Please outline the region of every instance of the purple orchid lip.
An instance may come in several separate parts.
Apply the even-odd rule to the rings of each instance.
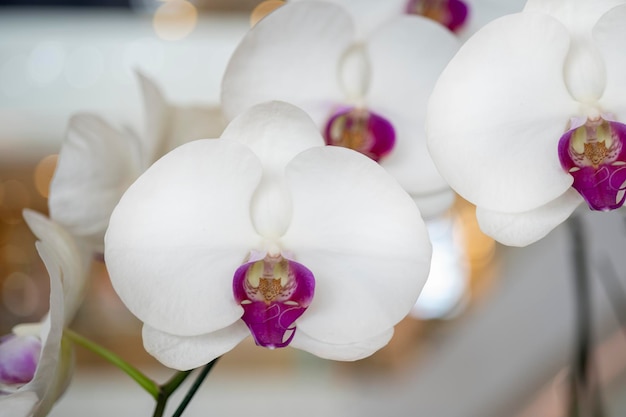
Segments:
[[[583,124],[567,131],[559,140],[558,153],[562,168],[572,176],[574,180],[572,187],[578,191],[592,210],[607,211],[621,207],[626,199],[626,149],[624,145],[626,138],[626,125],[602,118],[588,120]]]
[[[464,26],[468,18],[469,12],[468,6],[461,0],[410,0],[407,5],[406,11],[410,14],[420,15],[436,21],[445,26],[451,31],[455,32]]]
[[[339,110],[331,116],[324,130],[324,137],[327,145],[340,146],[352,149],[364,154],[377,162],[382,158],[390,153],[394,147],[395,143],[395,131],[392,124],[384,117],[368,110],[361,108],[350,107]]]
[[[39,338],[34,336],[24,336],[8,335],[0,338],[0,384],[24,384],[30,382],[34,376],[38,364],[41,351],[41,342]]]
[[[274,257],[267,256],[261,260],[245,263],[236,270],[233,280],[233,291],[235,300],[243,307],[244,311],[242,318],[250,330],[257,345],[273,349],[287,346],[295,336],[296,328],[293,324],[306,310],[310,304],[314,295],[315,280],[312,272],[303,265],[279,255]]]

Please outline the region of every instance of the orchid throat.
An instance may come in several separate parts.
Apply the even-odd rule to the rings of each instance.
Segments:
[[[563,169],[573,177],[574,181],[572,187],[578,191],[592,210],[607,211],[616,209],[622,206],[626,198],[626,149],[624,145],[626,138],[626,125],[600,117],[592,119],[587,119],[584,124],[572,122],[572,126],[560,139],[558,149],[559,158]]]
[[[287,346],[295,335],[296,329],[295,322],[306,310],[310,304],[314,294],[315,280],[311,271],[301,264],[286,258],[281,255],[274,256],[266,255],[263,259],[245,263],[236,270],[233,281],[233,290],[236,301],[242,306],[244,311],[242,319],[248,327],[257,345],[273,349]]]
[[[391,123],[385,118],[364,108],[352,107],[351,108],[343,109],[331,116],[325,128],[324,133],[325,142],[327,145],[340,146],[355,150],[365,155],[378,162],[392,151],[394,147],[396,139],[395,131]]]

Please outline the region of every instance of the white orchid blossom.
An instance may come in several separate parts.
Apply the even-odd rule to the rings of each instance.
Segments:
[[[220,139],[200,140],[179,147],[155,163],[128,189],[113,213],[105,239],[105,260],[115,289],[129,309],[144,323],[143,336],[145,349],[165,365],[182,370],[198,367],[225,353],[251,333],[258,345],[272,348],[290,345],[327,359],[355,360],[369,355],[386,344],[393,334],[393,326],[410,311],[428,274],[431,250],[425,226],[413,201],[380,166],[357,152],[337,147],[327,147],[313,122],[303,111],[287,103],[273,102],[252,107],[230,123]]]
[[[129,130],[120,131],[98,116],[90,114],[75,115],[70,121],[67,135],[59,155],[58,165],[50,187],[49,204],[51,218],[60,223],[76,236],[89,239],[99,253],[103,252],[103,238],[111,212],[128,186],[157,159],[175,147],[187,141],[220,135],[225,123],[220,108],[202,107],[177,107],[168,103],[155,84],[143,75],[138,74],[143,94],[147,128],[144,135],[137,136]]]
[[[363,13],[353,17],[347,9],[331,3],[315,1],[287,3],[259,21],[242,40],[230,60],[222,84],[222,102],[225,115],[231,119],[253,105],[270,100],[282,100],[304,108],[324,134],[327,144],[343,146],[357,150],[376,160],[399,181],[404,188],[417,202],[423,215],[429,217],[445,210],[453,200],[453,194],[436,169],[427,151],[424,126],[427,99],[440,72],[458,48],[458,41],[451,33],[440,25],[420,16],[398,15],[388,19],[369,13],[380,20],[364,18]]]
[[[71,236],[58,225],[38,213],[26,210],[24,217],[33,231],[40,240],[35,244],[50,276],[50,306],[49,313],[41,323],[24,324],[15,327],[12,334],[0,338],[0,417],[10,417],[43,416],[47,414],[56,400],[64,391],[70,381],[72,362],[72,352],[68,345],[62,344],[63,329],[72,319],[82,301],[92,254],[87,250],[80,250]]]
[[[467,1],[463,0],[388,0],[384,1],[376,0],[321,0],[341,6],[351,14],[357,26],[357,31],[361,34],[366,34],[387,21],[404,14],[411,14],[423,16],[441,24],[454,32],[461,30],[467,21],[469,10]],[[289,0],[292,2],[309,0]]]
[[[477,216],[483,231],[505,244],[523,246],[540,239],[568,217],[584,199],[593,210],[611,210],[623,205],[626,179],[626,146],[626,85],[623,81],[626,65],[623,42],[626,38],[626,6],[624,0],[530,0],[523,12],[501,18],[487,25],[466,43],[444,71],[434,90],[430,101],[427,124],[430,150],[442,175],[459,194],[477,206]]]

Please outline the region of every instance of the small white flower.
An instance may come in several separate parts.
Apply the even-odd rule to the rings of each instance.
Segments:
[[[222,101],[225,115],[231,119],[253,105],[270,100],[282,100],[304,108],[324,135],[327,144],[343,146],[357,150],[376,160],[399,181],[402,186],[417,202],[423,215],[428,218],[446,209],[452,201],[453,194],[436,169],[427,151],[424,124],[427,99],[439,74],[458,48],[458,41],[451,33],[440,25],[420,16],[398,15],[387,18],[390,13],[367,13],[367,7],[359,8],[352,1],[349,10],[332,3],[312,1],[285,4],[257,23],[237,47],[227,67],[222,85]],[[375,10],[394,9],[383,1]],[[354,17],[350,11],[363,10]]]
[[[114,287],[128,308],[144,323],[144,347],[165,365],[179,369],[191,369],[202,365],[231,349],[251,333],[258,345],[269,347],[289,345],[329,359],[354,360],[370,355],[389,341],[395,324],[411,310],[428,274],[431,250],[425,226],[413,201],[381,167],[361,154],[339,147],[327,147],[311,119],[303,111],[286,103],[274,102],[255,106],[232,121],[219,139],[200,140],[181,146],[158,161],[129,188],[114,211],[105,239],[105,259]]]
[[[626,85],[623,81],[626,65],[623,43],[626,38],[626,7],[623,0],[588,1],[582,0],[530,0],[523,12],[501,18],[487,25],[466,43],[444,71],[434,90],[429,104],[428,121],[429,148],[442,175],[459,194],[476,205],[478,218],[483,231],[505,244],[523,246],[540,239],[568,217],[584,199],[595,210],[615,209],[623,204],[626,179],[626,125]]]
[[[129,130],[118,130],[96,115],[82,114],[73,116],[69,123],[67,135],[59,155],[58,165],[50,187],[49,204],[51,218],[59,223],[76,236],[87,239],[102,253],[103,238],[111,212],[128,186],[157,159],[175,147],[187,141],[219,135],[223,129],[224,121],[219,108],[201,107],[179,107],[169,104],[152,81],[138,73],[143,94],[146,117],[146,133],[138,137]]]
[[[63,393],[69,382],[71,375],[72,357],[70,347],[62,343],[63,330],[70,322],[82,302],[90,264],[91,254],[88,250],[80,251],[71,236],[58,225],[38,213],[26,210],[23,217],[40,240],[35,244],[49,274],[51,291],[49,313],[41,323],[24,324],[15,327],[12,334],[0,338],[0,417],[45,416],[59,396]]]

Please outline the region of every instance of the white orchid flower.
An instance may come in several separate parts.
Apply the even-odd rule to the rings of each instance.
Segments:
[[[324,134],[327,144],[344,146],[361,152],[376,160],[399,181],[404,188],[417,202],[424,217],[430,217],[446,209],[453,201],[453,194],[436,169],[427,151],[424,126],[427,99],[440,72],[458,48],[458,41],[449,31],[428,19],[418,16],[398,15],[373,28],[362,15],[354,17],[344,8],[331,3],[315,1],[287,3],[259,21],[242,40],[230,60],[222,84],[222,102],[225,115],[231,119],[253,105],[270,100],[286,101],[304,109]]]
[[[67,135],[59,155],[57,168],[50,187],[49,204],[51,218],[60,223],[76,236],[89,239],[99,253],[103,252],[103,238],[111,212],[128,186],[159,157],[180,144],[192,140],[219,135],[223,129],[224,121],[219,108],[201,107],[177,107],[168,103],[154,83],[142,75],[138,74],[143,94],[147,128],[145,135],[137,136],[128,130],[120,131],[98,116],[90,114],[75,115],[70,121]]]
[[[90,251],[81,251],[71,236],[58,225],[40,214],[26,210],[23,217],[40,240],[35,244],[49,274],[51,291],[49,313],[41,323],[24,324],[15,327],[12,334],[0,338],[0,417],[44,416],[48,413],[57,399],[64,391],[70,380],[72,364],[72,353],[70,347],[62,343],[63,330],[71,320],[82,301],[87,279],[91,256]]]
[[[388,0],[384,1],[376,0],[321,0],[341,6],[351,14],[356,24],[358,33],[366,34],[387,21],[404,14],[412,14],[426,17],[439,23],[454,32],[459,31],[466,23],[469,13],[468,1],[462,0]],[[300,1],[311,1],[309,0],[290,0],[291,2]]]
[[[313,122],[302,110],[281,101],[254,106],[229,124],[220,139],[200,140],[179,147],[155,163],[128,189],[113,213],[105,239],[105,260],[115,289],[129,309],[144,323],[143,336],[145,349],[165,365],[182,370],[198,367],[225,353],[251,333],[258,345],[271,348],[289,345],[328,359],[355,360],[369,355],[386,344],[393,334],[393,326],[410,311],[427,277],[431,250],[425,226],[413,201],[380,166],[357,152],[337,147],[327,147]]]
[[[624,0],[530,0],[523,12],[498,19],[482,29],[464,45],[443,73],[435,88],[429,105],[428,120],[429,147],[442,175],[459,194],[477,206],[477,217],[484,232],[505,244],[523,246],[540,239],[568,217],[584,199],[593,210],[611,210],[623,205],[626,176],[626,125],[626,84],[623,79],[626,68],[626,57],[622,45],[626,35],[626,6]]]

